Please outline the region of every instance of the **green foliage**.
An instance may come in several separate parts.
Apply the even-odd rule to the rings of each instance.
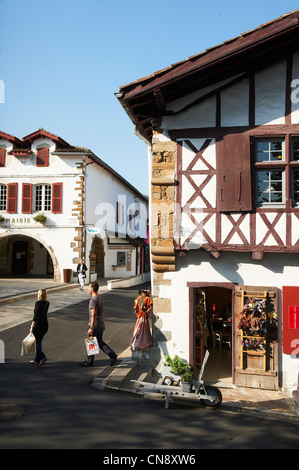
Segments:
[[[189,382],[193,379],[193,375],[191,366],[176,355],[174,357],[172,360],[168,354],[166,357],[165,355],[165,365],[171,367],[171,373],[181,376],[181,380],[184,382]]]
[[[40,214],[36,215],[38,216],[33,217],[33,221],[34,219],[35,221],[40,223],[44,225],[46,223],[47,217],[42,213]]]

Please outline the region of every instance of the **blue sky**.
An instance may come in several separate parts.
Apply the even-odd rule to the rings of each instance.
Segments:
[[[147,146],[134,134],[133,125],[114,95],[120,87],[200,52],[298,8],[298,0],[253,0],[249,1],[221,0],[150,0],[0,0],[0,78],[5,84],[5,102],[0,104],[0,130],[21,138],[41,127],[60,136],[71,144],[87,147],[111,166],[143,193],[148,194]]]

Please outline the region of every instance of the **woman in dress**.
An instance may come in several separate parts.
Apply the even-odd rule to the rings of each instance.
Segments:
[[[36,353],[34,359],[30,361],[31,364],[35,364],[40,366],[45,363],[47,359],[45,355],[42,350],[42,341],[44,337],[48,330],[48,322],[47,315],[49,307],[49,303],[47,300],[47,293],[45,289],[40,289],[37,296],[38,300],[35,304],[34,315],[31,326],[30,332],[33,333],[36,339]]]
[[[133,350],[142,349],[147,349],[153,347],[153,339],[150,330],[148,319],[153,303],[150,297],[149,291],[144,290],[139,292],[139,297],[135,298],[133,312],[134,310],[134,317],[137,319],[131,343],[131,347]]]

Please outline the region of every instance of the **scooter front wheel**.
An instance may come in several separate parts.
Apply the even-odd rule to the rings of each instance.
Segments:
[[[222,401],[222,395],[219,389],[215,387],[211,386],[205,386],[206,394],[207,395],[212,398],[211,399],[211,400],[207,398],[202,398],[201,400],[203,403],[205,407],[213,408],[215,409],[219,407],[221,405]]]

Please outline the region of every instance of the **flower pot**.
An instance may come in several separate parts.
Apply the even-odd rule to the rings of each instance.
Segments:
[[[182,382],[181,380],[181,387],[183,392],[188,392],[186,393],[190,392],[191,388],[191,383],[189,382]]]
[[[169,377],[174,381],[178,382],[180,380],[180,376],[172,373],[171,371],[171,367],[164,364],[163,363],[162,371],[161,373],[162,377]]]

